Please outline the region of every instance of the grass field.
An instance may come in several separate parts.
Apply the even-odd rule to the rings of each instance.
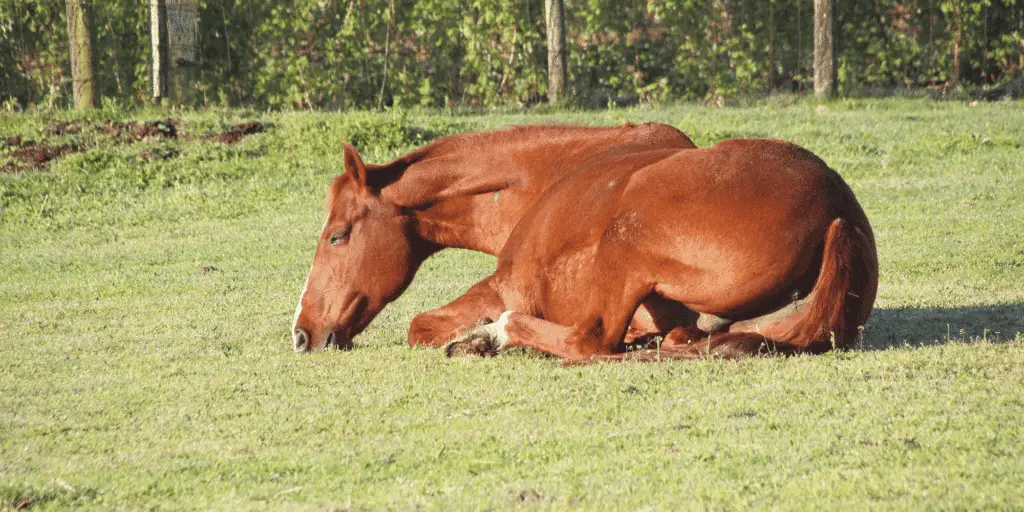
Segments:
[[[363,114],[146,111],[1,115],[0,196],[0,507],[170,509],[615,509],[763,508],[1022,509],[1024,500],[1024,103],[967,104],[929,101],[863,100],[816,104],[778,101],[748,108],[716,109],[689,106],[540,114],[443,115],[436,113]],[[611,364],[563,368],[556,360],[521,351],[486,360],[445,360],[439,351],[407,348],[403,339],[411,316],[451,300],[494,268],[493,257],[461,251],[446,251],[425,263],[411,289],[356,340],[355,350],[299,357],[291,352],[289,324],[319,234],[323,188],[341,168],[340,140],[352,140],[368,162],[380,162],[442,134],[525,123],[619,124],[627,120],[669,122],[704,146],[726,137],[766,137],[793,140],[820,155],[850,182],[875,227],[881,264],[880,292],[861,350],[815,357],[661,364]],[[102,123],[176,118],[177,139],[155,135],[137,140]],[[269,127],[232,144],[201,138],[255,118]],[[40,166],[14,154],[29,143],[73,149]]]

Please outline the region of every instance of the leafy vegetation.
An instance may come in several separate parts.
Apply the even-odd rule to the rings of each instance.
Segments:
[[[241,110],[179,111],[102,109],[94,112],[0,115],[0,142],[17,136],[40,145],[76,145],[79,151],[0,176],[0,507],[262,509],[327,507],[343,509],[562,508],[592,509],[687,508],[827,508],[971,509],[1024,507],[1020,478],[1024,466],[1024,241],[1023,104],[976,105],[924,100],[844,100],[821,105],[777,97],[746,109],[667,106],[589,112],[497,113],[491,115],[270,113]],[[298,356],[291,352],[288,327],[320,227],[323,189],[342,166],[340,140],[354,140],[368,162],[381,162],[445,133],[527,123],[619,124],[627,120],[671,122],[704,146],[726,137],[771,137],[792,140],[819,154],[849,181],[872,220],[878,240],[882,272],[880,294],[861,350],[812,357],[664,364],[611,364],[568,368],[534,353],[517,352],[486,360],[445,360],[440,351],[405,347],[405,330],[414,314],[446,303],[494,269],[493,257],[450,250],[427,261],[410,290],[357,339],[354,351]],[[156,134],[136,141],[104,132],[104,119],[117,123],[175,119],[176,138]],[[202,138],[254,119],[269,127],[231,144]],[[8,147],[0,150],[0,170],[13,160]],[[78,133],[52,129],[59,123],[78,123]]]
[[[199,44],[189,104],[292,108],[367,109],[385,105],[445,107],[467,105],[534,104],[546,95],[546,52],[543,1],[476,0],[460,2],[437,0],[299,0],[292,2],[238,2],[234,0],[197,0]],[[812,81],[812,1],[724,0],[712,1],[566,0],[569,83],[578,102],[599,106],[632,101],[709,100],[717,104],[748,95],[765,96],[769,91],[803,92]],[[961,82],[974,86],[998,83],[1024,71],[1024,3],[1020,0],[877,0],[870,2],[836,2],[839,91],[850,96],[877,89],[941,88]],[[64,0],[0,0],[0,101],[9,106],[63,106],[70,102],[70,76]],[[135,104],[148,100],[149,3],[126,0],[91,2],[96,22],[96,88],[98,96],[119,104]]]

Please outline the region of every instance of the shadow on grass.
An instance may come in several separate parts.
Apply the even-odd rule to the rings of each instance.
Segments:
[[[951,340],[966,340],[983,337],[993,341],[1012,341],[1018,332],[1024,332],[1024,303],[998,305],[946,308],[907,308],[875,309],[870,318],[864,340],[864,350],[880,350],[892,347],[909,346],[918,347],[944,344]]]

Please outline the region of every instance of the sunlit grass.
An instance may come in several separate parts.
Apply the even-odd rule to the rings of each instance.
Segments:
[[[89,149],[56,161],[45,171],[0,175],[0,506],[101,508],[555,508],[604,509],[749,508],[813,509],[830,508],[1019,508],[1024,505],[1024,387],[1024,106],[873,100],[724,109],[683,106],[595,112],[445,116],[434,113],[388,114],[254,113],[245,111],[92,113],[92,118],[181,118],[183,136],[208,133],[257,116],[273,128],[233,146],[187,139],[121,144],[89,132],[67,138]],[[865,335],[865,350],[817,357],[645,365],[632,363],[563,368],[555,360],[519,352],[488,360],[445,360],[438,351],[407,348],[403,338],[412,315],[450,301],[493,270],[493,257],[447,250],[426,263],[410,290],[379,317],[351,350],[298,357],[289,349],[288,325],[311,258],[325,184],[341,169],[340,140],[355,138],[367,161],[380,162],[440,134],[512,124],[563,122],[616,124],[626,121],[669,121],[704,146],[728,136],[790,139],[816,152],[847,178],[874,224],[881,263],[880,297]],[[20,135],[44,142],[45,115],[0,116],[0,139]],[[181,155],[167,160],[139,157],[158,148],[175,148]]]

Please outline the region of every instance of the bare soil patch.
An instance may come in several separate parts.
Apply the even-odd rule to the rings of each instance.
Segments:
[[[126,123],[115,123],[105,122],[104,128],[107,133],[115,132],[122,137],[126,137],[131,141],[140,141],[150,138],[178,139],[178,135],[177,124],[180,122],[171,118],[166,120],[157,120],[140,123],[133,121]]]
[[[31,140],[25,141],[21,136],[15,136],[4,141],[3,148],[14,148],[14,150],[5,154],[13,160],[0,167],[1,172],[22,172],[26,170],[38,170],[45,169],[49,162],[66,154],[81,151],[80,147],[76,145],[69,145],[51,146],[37,143]]]
[[[241,123],[224,132],[216,134],[212,134],[201,137],[202,140],[216,141],[228,144],[233,144],[239,142],[245,136],[266,131],[268,126],[258,121],[248,121],[250,122]]]
[[[14,150],[0,154],[9,157],[10,161],[0,167],[0,172],[21,172],[31,170],[44,170],[52,161],[70,153],[84,151],[85,147],[96,144],[87,136],[100,134],[111,136],[119,143],[128,144],[156,139],[173,140],[189,140],[193,138],[182,134],[179,128],[181,120],[169,118],[161,120],[117,122],[108,119],[101,121],[60,121],[48,123],[43,131],[44,137],[41,141],[24,140],[22,136],[16,136],[5,139],[0,138],[0,149],[12,148]],[[236,145],[246,136],[267,131],[270,125],[257,121],[249,121],[235,125],[226,131],[202,136],[198,139]],[[138,157],[145,160],[175,158],[181,154],[181,150],[164,148],[139,152]],[[85,141],[72,144],[47,144],[47,138],[70,135],[87,137]]]
[[[150,138],[178,139],[178,127],[181,121],[169,118],[165,120],[115,122],[108,119],[101,122],[80,121],[68,122],[56,122],[48,124],[43,132],[48,136],[76,135],[91,131],[116,136],[126,143],[138,142]]]

